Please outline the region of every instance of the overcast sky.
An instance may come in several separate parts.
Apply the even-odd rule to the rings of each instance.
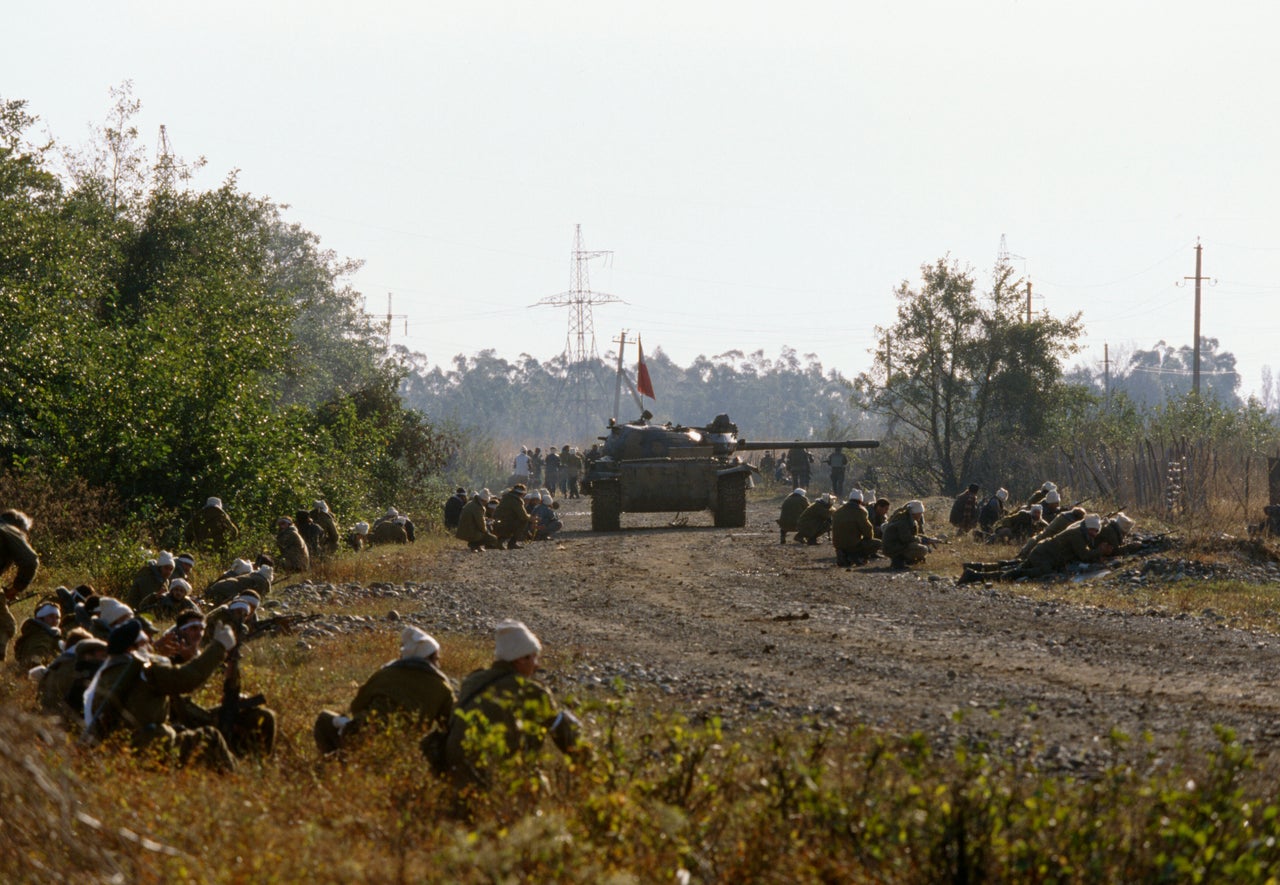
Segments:
[[[22,4],[0,54],[0,97],[26,99],[48,132],[64,144],[81,144],[110,107],[109,88],[132,79],[143,140],[154,149],[162,123],[177,154],[209,160],[197,183],[212,187],[236,169],[243,189],[289,204],[286,216],[320,235],[324,246],[366,263],[353,280],[373,313],[385,314],[392,293],[393,338],[439,363],[486,348],[547,359],[566,348],[568,309],[529,305],[570,288],[574,224],[581,224],[586,249],[613,251],[589,264],[591,289],[626,300],[593,310],[597,348],[603,355],[623,328],[684,365],[700,354],[793,348],[851,376],[868,367],[876,326],[892,323],[896,284],[945,254],[973,267],[984,289],[1004,235],[1015,267],[1032,279],[1035,311],[1084,312],[1086,359],[1192,339],[1194,244],[1204,245],[1203,333],[1238,356],[1246,390],[1256,390],[1264,363],[1275,368],[1280,286],[1280,52],[1280,4],[1265,2],[854,2],[377,2],[89,2]]]

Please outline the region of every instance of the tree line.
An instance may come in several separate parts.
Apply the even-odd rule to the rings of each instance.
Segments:
[[[388,358],[379,336],[362,313],[360,295],[341,282],[354,266],[320,247],[316,235],[282,219],[280,205],[242,191],[233,175],[211,191],[189,188],[191,163],[147,162],[132,121],[139,108],[128,84],[114,90],[111,116],[88,147],[74,152],[33,136],[37,120],[22,100],[0,98],[0,468],[9,473],[9,494],[21,494],[14,482],[79,483],[111,495],[127,518],[170,528],[209,496],[220,496],[244,522],[265,521],[324,497],[340,512],[351,513],[422,495],[456,444],[398,397],[406,366]]]

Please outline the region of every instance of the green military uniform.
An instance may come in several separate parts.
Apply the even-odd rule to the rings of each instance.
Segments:
[[[523,496],[526,491],[522,488],[512,488],[503,493],[494,514],[495,522],[494,533],[499,540],[507,540],[509,548],[516,546],[517,542],[527,536],[530,516],[524,504]]]
[[[68,696],[78,674],[75,667],[76,655],[74,648],[63,652],[53,659],[41,676],[37,686],[37,699],[42,711],[51,714],[56,714],[69,718],[73,714],[82,715],[82,711],[73,711],[68,701]]]
[[[195,514],[185,531],[184,536],[186,543],[201,547],[222,550],[237,540],[239,533],[238,527],[221,507],[205,506]]]
[[[137,611],[143,602],[154,595],[166,593],[168,588],[169,579],[163,575],[156,560],[150,560],[136,574],[128,594],[121,600]]]
[[[1083,520],[1073,524],[1058,534],[1036,544],[1022,565],[1008,573],[1007,577],[1039,577],[1062,569],[1072,562],[1095,562],[1103,556],[1088,536]]]
[[[581,455],[575,451],[561,451],[560,458],[560,476],[562,484],[566,485],[567,493],[570,498],[576,498],[580,497],[578,482],[584,465]]]
[[[204,593],[203,599],[206,604],[214,606],[222,606],[239,596],[246,590],[252,590],[258,593],[260,598],[266,598],[272,585],[264,573],[256,570],[247,574],[221,578],[209,586]]]
[[[374,522],[368,539],[370,544],[384,544],[389,543],[406,544],[410,541],[406,525],[407,519],[398,515],[393,517],[384,516]]]
[[[811,545],[816,544],[818,537],[830,530],[831,524],[831,503],[824,496],[808,506],[800,516],[797,521],[795,541]]]
[[[799,519],[811,503],[805,495],[793,492],[785,498],[782,504],[780,516],[777,520],[780,530],[780,543],[785,543],[787,533],[797,531]]]
[[[0,661],[4,661],[7,646],[17,630],[17,623],[7,603],[22,594],[34,578],[39,566],[39,557],[29,544],[26,532],[7,522],[0,522],[0,575],[11,566],[17,567],[17,573],[11,585],[0,600]]]
[[[1023,509],[1007,515],[996,522],[992,530],[992,540],[1009,542],[1025,540],[1049,527],[1049,523],[1030,511]]]
[[[837,555],[837,564],[843,567],[852,564],[861,564],[877,554],[882,546],[882,542],[876,538],[867,511],[860,501],[848,501],[831,514],[831,539]]]
[[[310,553],[297,527],[291,523],[277,530],[276,542],[281,552],[282,566],[292,571],[307,571],[310,567]]]
[[[551,692],[538,681],[518,674],[511,662],[496,661],[487,669],[474,671],[464,679],[449,724],[444,760],[457,786],[489,783],[489,765],[501,760],[486,757],[479,747],[482,742],[470,736],[480,736],[493,729],[501,729],[505,758],[520,756],[531,758],[537,754],[548,734],[562,751],[571,752],[579,745],[578,722],[571,715],[560,713]]]
[[[1086,515],[1083,508],[1073,508],[1059,513],[1048,524],[1045,528],[1034,534],[1020,550],[1016,558],[1024,559],[1039,542],[1055,536],[1076,522],[1083,519]]]
[[[233,600],[210,611],[206,616],[206,626],[203,642],[206,646],[213,642],[214,633],[218,624],[225,623],[234,631],[239,641],[243,640],[257,622],[256,611],[244,615],[239,608],[232,610],[231,605]]]
[[[184,611],[200,611],[199,605],[188,596],[177,598],[166,591],[154,593],[137,606],[136,611],[140,613],[153,613],[156,618],[164,620],[173,620]]]
[[[28,618],[23,622],[17,639],[14,644],[14,658],[22,667],[27,668],[49,663],[60,654],[61,631],[56,627],[52,627],[34,618]]]
[[[336,722],[338,714],[323,710],[315,723],[314,734],[320,753],[327,754],[340,749],[343,740],[353,736],[370,717],[385,718],[399,714],[407,714],[419,723],[429,723],[433,729],[445,729],[455,701],[454,687],[448,677],[433,663],[420,657],[392,661],[371,675],[360,688],[350,706],[351,721],[339,728]]]
[[[902,567],[906,564],[922,562],[928,554],[928,547],[916,538],[924,533],[922,528],[905,506],[892,514],[885,523],[882,531],[883,549],[884,554],[890,557],[894,567]]]
[[[330,511],[316,508],[310,511],[310,515],[314,524],[323,531],[324,539],[320,549],[324,555],[332,555],[338,551],[340,543],[339,531],[333,515]]]
[[[483,546],[491,548],[498,548],[501,543],[497,536],[488,531],[486,519],[487,512],[486,505],[475,495],[463,508],[459,517],[459,524],[455,534],[458,539],[468,543],[473,550]]]
[[[214,768],[233,770],[236,762],[218,729],[209,726],[178,732],[168,722],[171,696],[189,693],[201,687],[218,669],[228,654],[221,643],[212,642],[194,659],[182,666],[174,666],[165,658],[144,653],[119,654],[109,657],[95,678],[91,708],[86,719],[95,723],[95,734],[100,739],[119,729],[130,729],[135,750],[153,752],[164,755],[176,752],[184,765],[197,755]]]

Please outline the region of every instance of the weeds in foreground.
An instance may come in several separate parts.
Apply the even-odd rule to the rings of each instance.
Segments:
[[[1275,787],[1229,730],[1219,730],[1216,750],[1172,761],[1140,742],[1113,733],[1107,767],[1088,776],[1049,773],[1038,766],[1036,747],[996,748],[974,738],[946,752],[935,750],[923,734],[877,735],[861,730],[754,726],[729,736],[716,720],[698,723],[640,708],[621,696],[581,706],[594,730],[595,756],[580,764],[549,752],[536,768],[495,769],[492,791],[461,806],[448,785],[432,776],[403,732],[377,731],[344,760],[324,761],[296,749],[227,777],[193,769],[162,773],[124,756],[107,763],[10,706],[0,721],[0,799],[6,809],[6,857],[21,859],[9,881],[108,880],[219,882],[258,881],[673,881],[951,881],[1266,881],[1280,872],[1280,814]]]

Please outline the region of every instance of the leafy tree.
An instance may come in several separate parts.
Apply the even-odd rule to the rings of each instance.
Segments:
[[[1080,314],[1061,320],[1046,315],[1027,322],[1021,313],[1021,283],[1007,264],[997,265],[992,290],[984,301],[976,295],[972,273],[944,257],[921,268],[922,284],[917,290],[904,281],[895,292],[899,302],[896,324],[876,332],[890,344],[876,354],[872,369],[858,377],[855,400],[867,410],[885,416],[905,458],[904,469],[915,486],[934,486],[954,495],[979,468],[990,472],[1012,447],[1031,445],[1048,431],[1056,398],[1062,394],[1062,358],[1078,349]]]

